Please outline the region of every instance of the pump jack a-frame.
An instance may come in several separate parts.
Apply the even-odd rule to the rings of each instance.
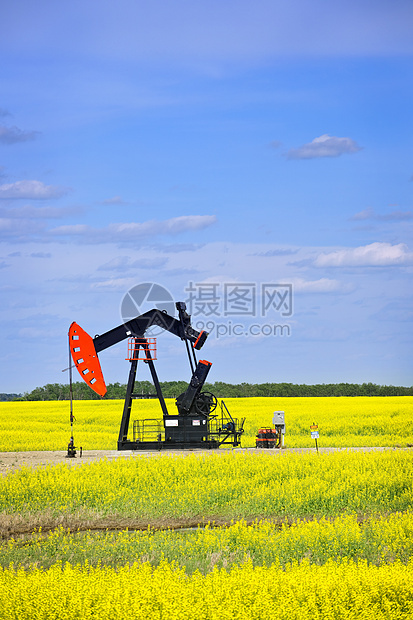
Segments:
[[[209,392],[202,390],[211,366],[209,361],[196,359],[196,351],[201,349],[209,335],[204,331],[198,332],[191,325],[191,321],[184,302],[176,302],[178,318],[172,317],[164,311],[153,309],[110,330],[93,338],[76,323],[72,323],[69,329],[69,343],[72,359],[81,376],[93,391],[103,397],[107,390],[100,364],[98,353],[128,338],[130,369],[118,440],[118,450],[153,450],[170,449],[217,448],[223,444],[239,446],[245,419],[239,421],[232,417],[222,400],[218,409],[218,402],[215,396]],[[156,357],[156,346],[153,339],[145,336],[146,332],[153,326],[157,326],[179,337],[185,344],[192,373],[191,379],[185,392],[178,396],[176,400],[177,414],[169,414],[154,364]],[[134,391],[137,370],[139,360],[148,365],[163,415],[163,420],[150,419],[135,421],[133,425],[133,439],[128,439],[131,412],[133,399],[139,397]]]

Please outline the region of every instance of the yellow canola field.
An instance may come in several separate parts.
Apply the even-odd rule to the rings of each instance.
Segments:
[[[398,397],[339,397],[275,398],[269,397],[224,399],[233,417],[246,418],[244,435],[242,441],[242,447],[255,447],[255,437],[260,427],[272,427],[273,411],[285,410],[286,431],[285,447],[315,447],[310,435],[310,424],[318,423],[320,436],[318,443],[320,447],[395,446],[405,447],[413,442],[413,396]],[[70,436],[69,401],[0,402],[0,451],[62,450],[66,448]],[[74,401],[73,410],[75,418],[74,431],[76,445],[86,450],[97,449],[116,449],[120,422],[123,409],[123,400],[102,400],[98,401]],[[161,410],[157,400],[142,400],[133,402],[129,438],[132,438],[132,423],[134,419],[161,418]],[[167,399],[168,410],[172,413],[176,412],[174,399]]]
[[[259,454],[239,450],[208,454],[162,455],[158,458],[117,458],[72,467],[67,463],[36,468],[25,467],[0,478],[0,510],[5,526],[16,518],[28,523],[66,523],[74,531],[76,522],[95,523],[100,518],[134,519],[149,524],[152,518],[191,523],[235,519],[230,528],[206,528],[187,535],[175,532],[102,533],[101,538],[57,529],[45,536],[40,531],[26,542],[18,539],[2,543],[0,578],[0,620],[48,620],[85,619],[252,620],[276,618],[283,620],[381,620],[388,619],[409,620],[413,617],[412,502],[413,461],[411,450],[325,452],[321,454],[280,451],[276,458],[269,450]],[[413,397],[358,398],[225,399],[234,417],[247,417],[245,445],[254,445],[258,427],[270,426],[274,409],[286,411],[287,447],[313,446],[309,426],[315,421],[320,427],[320,446],[405,445],[412,442]],[[69,434],[69,402],[20,402],[0,404],[0,450],[65,450]],[[122,401],[75,401],[75,443],[87,449],[115,449],[122,408]],[[159,404],[153,401],[135,402],[131,419],[159,416]],[[237,519],[261,519],[251,527]]]
[[[0,479],[0,512],[11,515],[20,514],[24,516],[47,513],[48,517],[66,515],[67,518],[89,512],[95,518],[121,516],[137,519],[145,525],[159,519],[178,521],[184,524],[208,522],[220,517],[226,519],[274,517],[278,519],[328,515],[333,516],[350,512],[361,514],[381,514],[412,509],[413,456],[410,450],[358,451],[343,450],[318,455],[314,452],[298,453],[285,451],[276,456],[267,451],[259,456],[252,452],[232,451],[182,455],[162,455],[157,458],[135,457],[101,460],[73,468],[66,463],[36,468],[24,467]]]
[[[312,620],[316,618],[328,618],[336,620],[382,620],[392,618],[411,620],[413,613],[413,596],[412,563],[405,565],[398,562],[377,567],[363,562],[343,561],[339,563],[331,560],[321,566],[311,565],[307,562],[291,565],[284,570],[278,566],[253,567],[250,561],[229,570],[215,569],[205,576],[198,572],[188,577],[184,570],[166,562],[155,568],[148,563],[128,565],[120,568],[56,565],[45,571],[36,568],[26,573],[23,569],[8,568],[0,573],[0,607],[2,620],[67,620],[79,620],[109,618],[113,620],[135,619],[202,620],[254,620],[276,618],[282,620]]]

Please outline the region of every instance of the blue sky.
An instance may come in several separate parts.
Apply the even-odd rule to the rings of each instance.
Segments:
[[[175,300],[189,300],[195,326],[208,325],[211,333],[201,355],[213,363],[209,380],[235,382],[368,382],[412,386],[412,329],[413,209],[412,204],[413,4],[409,1],[255,1],[123,0],[119,2],[75,1],[65,5],[47,0],[17,0],[3,9],[0,42],[0,287],[1,293],[0,392],[22,392],[47,383],[67,382],[67,330],[73,320],[94,336],[120,324],[122,299],[135,285],[156,283],[164,287]],[[158,372],[161,380],[186,379],[189,373],[183,344],[168,333],[158,336]],[[106,381],[126,382],[128,367],[124,342],[99,355]],[[144,312],[150,305],[146,299],[140,307]],[[139,378],[149,378],[144,368]]]

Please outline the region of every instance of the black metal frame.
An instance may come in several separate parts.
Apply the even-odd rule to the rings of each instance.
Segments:
[[[217,406],[217,400],[214,395],[202,390],[204,384],[211,366],[210,362],[203,360],[197,362],[195,350],[200,350],[208,336],[206,332],[199,332],[192,328],[190,318],[184,302],[176,302],[176,306],[179,315],[177,319],[158,309],[153,309],[101,335],[97,335],[92,339],[96,355],[92,353],[89,358],[95,359],[98,353],[128,337],[132,339],[132,355],[128,358],[131,363],[118,439],[118,450],[149,450],[160,449],[217,448],[223,444],[240,445],[244,420],[240,423],[232,418],[225,405],[221,403],[221,418],[213,414]],[[145,337],[145,332],[152,326],[161,327],[184,340],[192,373],[191,379],[185,392],[176,399],[178,414],[169,415],[162,392],[148,341]],[[142,439],[146,433],[134,425],[134,440],[128,439],[130,419],[133,399],[141,397],[134,390],[138,365],[138,361],[143,361],[149,368],[163,415],[163,431],[156,432],[156,438]],[[104,396],[105,384],[102,377],[101,391],[96,392]],[[82,330],[86,339],[91,338]]]
[[[146,360],[144,361],[149,367],[154,385],[156,390],[156,394],[161,406],[164,417],[169,415],[151,354],[147,346],[147,340],[144,338],[139,338],[135,337],[135,344],[136,358],[130,361],[131,365],[128,380],[126,393],[118,440],[118,450],[124,450],[137,449],[133,446],[137,443],[127,439],[128,434],[133,398],[137,396],[134,393],[138,361],[138,357],[139,347],[145,351]]]
[[[221,401],[221,417],[212,414],[216,406],[216,398],[208,392],[201,392],[211,364],[205,360],[198,362],[186,391],[176,399],[178,414],[174,415],[169,414],[161,388],[153,360],[145,338],[135,338],[136,359],[132,359],[118,440],[118,450],[149,450],[201,448],[208,449],[215,449],[224,444],[235,446],[240,445],[245,418],[240,422],[232,417],[223,401]],[[138,353],[140,347],[145,351],[146,359],[142,361],[149,366],[157,397],[160,403],[163,415],[163,430],[161,426],[162,420],[148,419],[135,421],[133,425],[133,440],[128,439],[128,435],[133,399],[141,396],[134,393],[138,362]],[[201,409],[207,406],[209,401],[210,407],[208,411]],[[197,405],[201,400],[202,406]],[[154,438],[154,426],[156,438]]]

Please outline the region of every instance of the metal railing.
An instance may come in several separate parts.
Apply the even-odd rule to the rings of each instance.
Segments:
[[[133,423],[133,442],[163,442],[165,439],[165,434],[163,421],[158,419],[148,419],[144,420],[135,420]]]

